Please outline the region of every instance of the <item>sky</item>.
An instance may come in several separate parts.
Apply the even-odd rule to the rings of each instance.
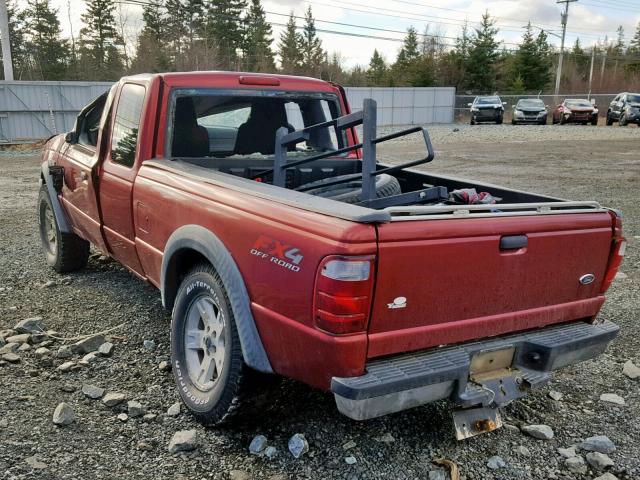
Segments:
[[[394,60],[401,45],[401,41],[407,28],[413,25],[421,34],[427,30],[445,37],[445,42],[453,43],[466,19],[471,28],[477,27],[483,13],[487,11],[497,19],[497,25],[500,30],[498,37],[504,48],[515,49],[529,20],[535,26],[559,34],[561,30],[560,15],[565,4],[557,4],[555,0],[399,0],[263,0],[262,4],[267,14],[267,20],[273,24],[274,38],[278,38],[289,13],[302,17],[306,9],[311,5],[323,46],[327,51],[340,53],[346,66],[367,65],[375,48],[390,62]],[[606,37],[615,39],[617,26],[623,26],[627,43],[631,38],[640,22],[640,0],[580,0],[570,3],[566,42],[570,47],[578,36],[583,46],[589,46]],[[84,0],[51,0],[54,7],[58,8],[64,35],[68,37],[72,29],[76,37],[82,25],[80,16],[85,9]],[[118,16],[127,25],[125,35],[132,48],[138,31],[142,28],[141,7],[118,3]],[[549,34],[549,41],[559,47],[561,39]],[[360,35],[360,37],[343,35],[329,31]],[[19,5],[27,0],[18,0]]]

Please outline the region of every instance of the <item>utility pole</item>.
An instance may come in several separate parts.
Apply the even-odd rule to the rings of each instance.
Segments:
[[[590,97],[592,87],[592,83],[594,67],[595,59],[596,46],[594,45],[593,44],[592,50],[589,80],[589,87],[588,91]]]
[[[562,70],[564,49],[566,31],[566,27],[568,18],[569,4],[578,0],[556,0],[557,4],[564,3],[565,5],[564,13],[561,14],[562,34],[561,41],[561,45],[556,76],[555,95],[557,97],[559,93]]]
[[[14,81],[12,58],[11,54],[9,29],[8,22],[8,14],[6,0],[0,0],[0,30],[2,54],[4,70],[4,81]]]

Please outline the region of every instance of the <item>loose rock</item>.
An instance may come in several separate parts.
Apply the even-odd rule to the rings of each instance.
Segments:
[[[13,328],[14,331],[21,334],[27,334],[40,333],[45,331],[45,326],[43,322],[41,317],[32,317],[19,321]]]
[[[309,445],[304,435],[305,434],[296,433],[289,439],[288,446],[289,450],[293,456],[297,459],[299,458],[309,450]]]
[[[61,372],[67,372],[71,370],[71,369],[75,364],[75,362],[71,361],[67,361],[57,367],[57,370]]]
[[[24,343],[20,345],[18,349],[18,352],[23,352],[31,350],[32,346],[27,343]]]
[[[531,455],[530,450],[525,446],[519,445],[521,446],[516,447],[516,451],[519,455],[523,456],[528,457]]]
[[[349,465],[353,465],[357,463],[357,459],[353,456],[348,456],[344,458],[345,462],[345,463]]]
[[[35,470],[39,470],[47,468],[47,465],[43,462],[37,459],[36,455],[25,458],[25,462]]]
[[[129,416],[125,413],[121,413],[117,415],[118,420],[122,421],[120,422],[124,422],[128,421]]]
[[[553,391],[549,391],[548,396],[554,400],[556,401],[560,401],[563,396],[564,395],[560,392],[552,390]]]
[[[252,479],[251,475],[247,472],[243,470],[231,470],[229,473],[229,480],[252,480]]]
[[[447,480],[447,475],[441,470],[430,470],[428,474],[428,480]]]
[[[75,418],[75,414],[73,408],[68,404],[62,401],[56,408],[53,415],[53,423],[57,425],[64,426],[68,425],[74,422]]]
[[[609,454],[615,451],[616,447],[614,443],[606,436],[601,435],[597,436],[590,437],[580,444],[580,446],[583,450],[599,452],[600,453]]]
[[[49,355],[51,352],[48,348],[44,347],[40,347],[35,350],[34,354],[39,357],[43,357]]]
[[[112,354],[114,346],[113,343],[107,342],[105,342],[99,346],[97,351],[99,355],[106,357],[110,357]]]
[[[18,363],[21,361],[21,357],[18,355],[14,353],[4,353],[1,358],[5,361],[11,363]]]
[[[175,453],[183,451],[191,451],[197,449],[197,438],[196,429],[186,430],[176,432],[173,436],[169,444],[168,449],[170,453]]]
[[[343,450],[348,450],[356,447],[357,446],[356,442],[351,440],[342,445]]]
[[[181,408],[181,404],[179,403],[174,403],[167,411],[167,415],[173,417],[177,416],[180,414]]]
[[[57,359],[58,358],[63,359],[69,358],[73,356],[73,352],[70,346],[66,345],[64,345],[59,348],[56,354]]]
[[[87,354],[83,357],[81,361],[87,364],[90,364],[95,362],[98,358],[98,354],[96,352],[92,352],[88,354]]]
[[[577,447],[573,446],[569,448],[558,448],[557,450],[560,455],[566,458],[571,458],[576,456],[577,455],[576,448]]]
[[[618,480],[618,477],[608,472],[604,474],[593,479],[594,480]]]
[[[143,416],[143,421],[146,422],[151,422],[156,420],[157,416],[156,414],[148,413],[144,415]]]
[[[640,367],[636,366],[631,360],[629,360],[624,364],[623,369],[623,374],[629,378],[632,379],[636,379],[640,378]]]
[[[159,370],[164,371],[170,371],[171,369],[171,363],[167,361],[161,361],[158,365]]]
[[[506,462],[499,456],[493,456],[488,459],[487,463],[487,467],[490,469],[495,470],[506,467]]]
[[[375,437],[374,440],[381,443],[391,443],[395,442],[395,439],[391,433],[388,432],[383,435],[378,437]]]
[[[94,335],[77,342],[70,348],[80,354],[86,354],[98,350],[101,345],[105,343],[105,339],[103,335]]]
[[[108,407],[112,407],[117,405],[123,402],[126,398],[125,394],[119,393],[115,393],[111,392],[103,396],[102,402]]]
[[[30,334],[26,333],[25,334],[21,334],[10,336],[4,340],[8,343],[15,343],[19,344],[28,343],[30,339]]]
[[[252,440],[249,446],[249,452],[252,454],[257,455],[261,453],[266,449],[267,445],[267,438],[263,435],[256,435]]]
[[[155,342],[152,340],[144,340],[143,343],[144,348],[150,351],[153,351],[155,348]]]
[[[623,406],[626,404],[625,399],[620,396],[616,394],[612,393],[605,393],[600,396],[600,401],[611,403]]]
[[[95,400],[102,398],[104,394],[105,390],[99,387],[91,385],[82,385],[82,393],[88,398]]]
[[[264,451],[264,455],[269,459],[272,459],[276,457],[277,455],[277,451],[276,447],[272,446],[268,446]]]
[[[611,458],[604,454],[597,452],[591,452],[586,455],[586,459],[589,464],[593,468],[597,470],[604,470],[608,467],[615,465]]]
[[[526,426],[523,426],[521,430],[531,436],[537,439],[548,440],[554,438],[554,433],[551,427],[544,425],[530,425]]]
[[[140,417],[144,415],[145,414],[145,410],[143,406],[139,402],[135,401],[129,401],[127,405],[128,415],[133,418]]]
[[[0,355],[2,355],[8,353],[15,353],[19,347],[20,345],[17,343],[6,343],[5,345],[0,348]]]
[[[581,456],[575,456],[565,460],[565,465],[568,470],[574,473],[581,474],[587,474],[587,468],[586,464],[584,460]]]

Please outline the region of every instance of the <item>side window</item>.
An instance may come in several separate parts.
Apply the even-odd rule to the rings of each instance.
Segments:
[[[142,108],[145,94],[145,90],[143,86],[132,84],[125,84],[122,89],[117,107],[115,118],[112,131],[111,156],[113,162],[129,167],[132,167],[134,163]]]

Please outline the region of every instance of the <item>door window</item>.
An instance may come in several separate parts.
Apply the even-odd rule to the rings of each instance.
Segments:
[[[141,114],[145,93],[144,87],[136,84],[125,84],[122,89],[118,104],[112,132],[111,154],[111,158],[113,162],[129,167],[132,167],[134,163],[138,137]]]

